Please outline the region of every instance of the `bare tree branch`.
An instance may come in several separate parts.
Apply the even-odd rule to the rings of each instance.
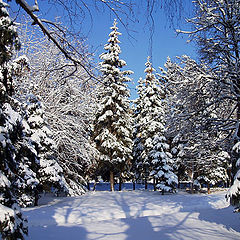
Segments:
[[[36,8],[35,5],[33,7],[29,6],[25,0],[16,0],[16,3],[30,16],[33,21],[33,24],[35,24],[39,26],[41,30],[48,38],[50,40],[54,43],[59,50],[63,53],[66,58],[72,61],[75,65],[79,65],[88,73],[89,77],[95,78],[95,77],[83,63],[77,59],[71,56],[71,54],[63,47],[61,45],[49,30],[44,26],[43,22],[51,23],[50,22],[50,21],[43,20],[43,21],[37,16],[33,13],[33,12],[37,10],[37,6]],[[51,24],[55,26],[57,25],[53,23],[52,23]],[[37,1],[34,2],[37,3]]]

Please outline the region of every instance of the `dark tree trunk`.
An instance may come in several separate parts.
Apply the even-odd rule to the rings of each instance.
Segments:
[[[97,182],[96,180],[94,181],[93,190],[91,191],[95,191],[96,190],[96,186]]]
[[[39,195],[37,190],[35,190],[34,193],[34,199],[35,197],[34,202],[34,206],[38,206]]]
[[[211,184],[207,183],[207,190],[208,194],[212,193],[210,191],[210,185]]]
[[[146,191],[148,187],[147,178],[145,178],[145,189]]]
[[[119,180],[119,191],[123,190],[122,189],[122,177],[120,175]]]
[[[190,191],[192,195],[194,191],[193,188],[193,180],[190,185]]]
[[[135,180],[133,180],[133,190],[137,189],[136,188]]]

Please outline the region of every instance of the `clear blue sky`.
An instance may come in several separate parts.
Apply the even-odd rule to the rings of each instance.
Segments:
[[[139,77],[144,77],[145,63],[150,52],[150,43],[149,39],[150,35],[148,27],[145,25],[146,21],[146,17],[143,12],[142,15],[139,15],[140,22],[129,25],[129,30],[134,29],[134,32],[129,31],[135,39],[130,38],[128,33],[122,24],[118,23],[119,32],[123,33],[119,37],[121,50],[122,52],[120,58],[126,61],[127,65],[126,69],[132,70],[135,73],[131,76],[133,80],[129,86],[131,90],[131,99],[136,98],[136,88]],[[163,67],[168,56],[174,58],[175,56],[188,55],[194,58],[196,57],[195,49],[192,43],[187,43],[187,36],[182,36],[184,35],[177,36],[175,30],[168,25],[166,14],[160,9],[154,14],[155,20],[155,29],[153,38],[152,53],[152,57],[153,67],[157,70],[159,66]],[[93,19],[93,27],[88,36],[88,42],[96,51],[96,60],[99,60],[98,56],[104,51],[103,47],[107,42],[109,33],[115,17],[109,14],[103,14],[96,12]],[[182,25],[185,30],[187,26]]]
[[[128,25],[129,32],[134,38],[129,37],[129,35],[127,31],[121,23],[118,24],[119,30],[123,35],[118,38],[121,42],[120,45],[122,52],[120,58],[126,61],[127,65],[126,69],[132,70],[135,73],[132,75],[133,81],[129,85],[131,92],[131,97],[132,99],[136,98],[136,88],[139,77],[144,77],[145,64],[147,57],[150,53],[149,49],[150,45],[149,39],[150,35],[148,26],[146,24],[146,10],[140,8],[145,5],[138,4],[145,2],[140,0],[137,0],[137,10],[136,8],[138,22],[132,23],[129,20],[129,27]],[[153,37],[152,52],[152,57],[153,67],[157,70],[159,66],[163,67],[168,55],[172,58],[185,54],[195,58],[195,50],[193,44],[186,44],[187,36],[177,36],[173,28],[169,28],[169,24],[164,10],[159,8],[153,14],[155,22],[155,29]],[[104,50],[104,46],[107,42],[111,27],[116,16],[106,9],[104,13],[97,11],[93,5],[91,8],[92,18],[92,22],[87,14],[86,17],[81,25],[76,24],[75,29],[78,30],[78,28],[86,35],[87,33],[87,43],[89,47],[95,50],[95,61],[99,61],[98,57]],[[53,7],[49,7],[46,1],[39,1],[41,11],[37,14],[44,18],[53,20],[58,16],[63,17],[63,10]],[[189,1],[185,0],[184,3],[186,8],[185,12],[190,11],[186,7]],[[28,0],[28,4],[33,4],[34,0]],[[188,27],[181,24],[182,28],[186,29]],[[14,1],[10,4],[16,7]],[[93,1],[86,1],[87,3],[91,3]]]

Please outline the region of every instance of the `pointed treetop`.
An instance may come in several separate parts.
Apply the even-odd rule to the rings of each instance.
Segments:
[[[114,30],[118,30],[117,23],[118,25],[117,19],[114,19],[114,21],[113,25],[110,29]]]
[[[146,69],[143,71],[148,74],[152,74],[152,72],[157,71],[152,67],[152,63],[150,61],[150,56],[147,57],[147,62],[145,63]]]
[[[146,84],[147,84],[151,81],[155,79],[156,79],[154,73],[152,72],[157,71],[152,67],[152,63],[150,62],[150,58],[148,55],[147,62],[145,63],[146,69],[144,71],[146,74]]]
[[[102,66],[102,70],[101,71],[105,72],[105,70],[109,67],[106,67],[106,64],[110,64],[113,67],[122,67],[126,65],[126,62],[122,60],[119,59],[119,55],[121,52],[120,46],[119,45],[120,41],[118,39],[118,35],[121,35],[121,33],[117,31],[118,29],[116,25],[117,25],[117,22],[115,18],[112,28],[111,26],[110,29],[112,30],[110,34],[109,35],[108,43],[104,45],[104,49],[108,51],[100,55],[100,59],[104,61],[103,62],[99,64]],[[126,74],[130,74],[128,73],[126,72]]]
[[[122,35],[121,33],[116,30],[118,30],[117,23],[116,19],[115,19],[112,27],[109,28],[113,31],[109,34],[110,39],[109,37],[108,42],[111,43],[120,43],[120,41],[118,39],[118,35]]]

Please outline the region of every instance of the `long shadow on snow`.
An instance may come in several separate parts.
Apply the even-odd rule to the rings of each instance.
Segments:
[[[118,205],[122,206],[122,209],[125,213],[126,218],[122,219],[122,220],[128,227],[128,229],[124,232],[127,236],[126,240],[146,240],[146,235],[150,240],[155,239],[153,240],[158,239],[170,240],[172,239],[171,235],[175,232],[177,232],[179,226],[180,227],[186,221],[190,214],[190,213],[181,221],[177,224],[172,227],[168,226],[163,227],[156,229],[152,224],[149,218],[152,216],[142,216],[143,212],[149,210],[147,206],[149,202],[147,197],[142,203],[142,207],[132,216],[130,207],[127,202],[124,198],[124,195],[118,195],[118,198],[114,198],[118,204]],[[153,216],[156,218],[159,216]],[[161,197],[161,195],[158,196]]]
[[[52,226],[40,227],[32,227],[30,228],[29,237],[25,238],[31,240],[65,240],[69,239],[76,240],[80,240],[87,239],[87,233],[85,229],[81,227],[70,226],[70,227],[63,226],[51,225]]]
[[[78,240],[86,239],[87,235],[87,232],[85,228],[77,226],[58,226],[57,219],[54,217],[57,211],[65,209],[64,220],[63,219],[60,221],[65,221],[65,223],[68,223],[68,218],[73,210],[71,208],[74,204],[75,199],[80,197],[71,197],[72,201],[69,202],[69,197],[64,198],[58,198],[58,202],[48,205],[41,205],[36,207],[32,210],[27,208],[24,212],[24,216],[26,216],[28,220],[29,232],[27,239],[32,240],[42,240],[44,239],[49,240],[53,240],[80,239]],[[82,204],[83,202],[87,201],[87,198],[83,198],[80,200],[78,200],[78,205]],[[31,218],[31,212],[34,211],[34,216],[35,217]]]
[[[167,213],[154,214],[154,216],[143,216],[140,214],[149,209],[147,207],[148,202],[147,198],[142,202],[142,206],[134,216],[130,215],[131,209],[124,197],[124,195],[120,195],[115,199],[118,205],[122,206],[122,209],[125,213],[126,218],[122,219],[123,222],[127,224],[128,228],[125,232],[127,236],[126,240],[145,239],[144,236],[149,236],[149,239],[162,239],[166,240],[175,239],[183,239],[188,238],[192,234],[192,239],[198,239],[198,237],[194,238],[195,234],[206,235],[214,237],[215,236],[219,238],[225,237],[224,233],[217,233],[211,229],[211,223],[215,223],[218,225],[223,225],[228,231],[232,229],[240,233],[238,223],[239,223],[239,219],[238,215],[229,214],[231,207],[220,209],[215,209],[209,202],[209,197],[211,201],[211,196],[207,195],[199,195],[199,200],[196,195],[165,195],[163,196],[159,194],[159,196],[162,200],[170,203],[177,208],[177,207],[181,206],[180,211],[178,212],[185,214],[180,220],[172,219],[174,224],[164,226],[164,219],[169,219],[165,221],[168,222],[173,217]],[[192,215],[198,213],[198,220],[209,222],[209,229],[204,229],[197,226],[191,226],[192,228],[188,229],[183,225],[187,220],[191,221]],[[150,220],[150,218],[156,219],[162,223],[157,226],[153,226]],[[213,195],[212,200],[213,202],[217,200]],[[193,203],[193,205],[189,205],[189,203]],[[177,199],[174,197],[177,196]],[[193,198],[194,202],[191,198]]]
[[[199,213],[198,219],[212,223],[215,223],[219,225],[223,225],[226,229],[230,230],[231,229],[235,230],[236,232],[240,232],[239,223],[239,215],[233,213],[233,207],[231,206],[224,208],[217,209],[212,206],[209,201],[213,202],[213,203],[220,199],[217,195],[192,194],[194,195],[188,194],[190,195],[183,195],[182,197],[181,206],[182,204],[181,212],[194,212]],[[193,201],[187,201],[191,198],[195,198],[195,202]],[[189,205],[189,202],[195,203],[194,204],[194,206]],[[199,196],[199,201],[198,199]]]

